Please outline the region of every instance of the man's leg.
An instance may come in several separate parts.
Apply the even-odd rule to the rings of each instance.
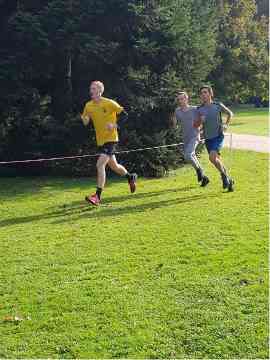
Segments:
[[[96,166],[97,170],[97,189],[95,194],[91,196],[86,196],[85,200],[88,202],[92,203],[94,205],[99,205],[101,199],[101,195],[105,185],[106,179],[106,166],[109,160],[110,160],[110,156],[109,156],[105,154],[101,154],[98,159],[97,162]]]
[[[197,174],[198,182],[203,182],[202,185],[205,186],[209,183],[209,179],[204,175],[204,172],[202,167],[196,155],[196,148],[198,145],[199,141],[195,138],[196,139],[192,139],[185,145],[184,154],[185,161],[191,164],[195,170]]]
[[[222,175],[227,175],[227,172],[225,166],[224,166],[219,154],[218,153],[217,151],[211,151],[209,155],[209,159],[212,164],[213,164],[220,173]]]
[[[195,170],[199,170],[200,168],[202,171],[202,168],[197,157],[195,152],[197,147],[198,143],[197,139],[191,139],[185,146],[184,151],[184,155],[185,161],[191,164]]]
[[[106,180],[106,167],[107,165],[110,160],[110,156],[109,156],[105,154],[101,154],[98,159],[97,162],[96,166],[97,170],[97,190],[96,194],[100,197],[99,198],[101,197],[101,193],[103,190],[105,186]]]
[[[131,174],[127,171],[125,167],[124,167],[118,163],[116,158],[115,155],[112,155],[109,160],[108,162],[108,166],[117,174],[121,176],[125,176],[127,178],[130,188],[130,189],[133,194],[136,190],[136,185],[137,175],[135,174]]]
[[[114,154],[113,156],[111,156],[108,162],[108,165],[111,169],[113,171],[117,174],[121,176],[127,176],[128,174],[128,172],[125,167],[121,165],[118,163],[116,158]]]
[[[233,186],[234,182],[229,176],[225,166],[224,165],[218,152],[213,150],[212,150],[209,155],[209,159],[212,164],[216,167],[216,169],[220,172],[223,183],[223,188],[226,189],[226,187],[229,191],[233,191]]]

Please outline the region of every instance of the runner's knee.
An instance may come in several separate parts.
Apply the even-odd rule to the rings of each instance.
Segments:
[[[105,168],[108,161],[107,157],[103,156],[99,158],[96,164],[96,168],[99,169],[97,170]]]
[[[188,152],[187,152],[185,153],[184,154],[184,158],[186,162],[191,162],[192,160],[192,158],[193,154]]]

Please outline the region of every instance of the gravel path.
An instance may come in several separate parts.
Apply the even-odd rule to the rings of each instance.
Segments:
[[[232,134],[232,148],[235,149],[251,150],[252,151],[268,153],[270,152],[270,138],[266,136],[244,135],[246,134]],[[227,134],[225,137],[225,147],[230,147],[231,141],[231,134]]]

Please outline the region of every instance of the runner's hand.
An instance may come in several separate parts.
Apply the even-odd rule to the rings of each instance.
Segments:
[[[82,116],[81,114],[81,118],[82,120],[84,125],[87,126],[89,124],[90,120],[91,119],[87,116]]]
[[[107,127],[107,130],[111,131],[115,129],[116,127],[116,125],[112,123],[108,123],[106,127]]]
[[[223,124],[223,132],[226,132],[228,129],[228,125],[227,124]]]

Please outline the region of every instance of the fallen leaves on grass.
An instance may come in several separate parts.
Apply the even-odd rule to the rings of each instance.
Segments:
[[[24,318],[20,316],[11,316],[7,315],[9,316],[5,316],[3,320],[5,322],[9,322],[18,323],[26,320],[30,320],[32,319],[28,316]]]

